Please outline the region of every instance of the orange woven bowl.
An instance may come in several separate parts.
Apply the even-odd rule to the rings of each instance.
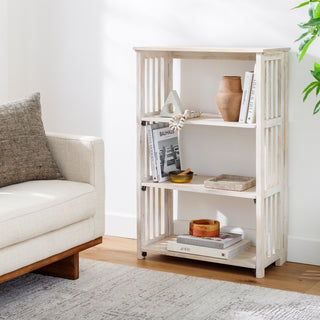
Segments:
[[[189,234],[194,236],[203,237],[215,237],[219,236],[220,232],[220,225],[219,221],[208,219],[197,219],[199,220],[194,220],[190,221],[189,228]]]

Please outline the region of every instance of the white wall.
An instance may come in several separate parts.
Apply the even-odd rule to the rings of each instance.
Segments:
[[[300,92],[311,79],[307,73],[319,53],[319,48],[313,47],[302,63],[298,64],[295,54],[298,46],[293,42],[300,34],[297,23],[305,19],[304,10],[290,11],[293,1],[231,0],[227,1],[195,0],[115,0],[9,0],[9,96],[14,98],[36,90],[41,92],[45,125],[50,130],[103,136],[106,144],[107,220],[107,234],[135,237],[135,133],[136,84],[134,46],[160,45],[239,46],[285,46],[292,47],[290,58],[289,143],[289,260],[309,263],[320,264],[320,235],[318,231],[320,224],[320,205],[317,198],[320,173],[319,164],[319,116],[311,116],[315,98],[303,104]],[[192,104],[191,98],[186,96],[184,102]]]

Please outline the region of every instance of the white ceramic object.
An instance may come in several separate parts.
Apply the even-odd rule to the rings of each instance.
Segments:
[[[172,117],[176,115],[183,114],[183,112],[179,96],[175,90],[172,90],[169,94],[163,106],[162,105],[160,116],[165,117]]]

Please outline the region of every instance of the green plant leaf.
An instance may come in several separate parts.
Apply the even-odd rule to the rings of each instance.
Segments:
[[[304,33],[297,39],[294,41],[296,42],[300,40],[315,30],[317,28],[313,28],[308,31]]]
[[[312,28],[308,25],[305,24],[307,23],[299,23],[298,26],[303,29],[309,29]]]
[[[292,10],[295,9],[300,8],[309,4],[309,1],[305,1],[307,2],[304,2],[300,4],[295,7],[291,8]]]
[[[320,84],[318,84],[317,87],[316,92],[316,96],[319,94],[320,90]]]
[[[315,40],[316,36],[312,36],[311,38],[306,39],[300,44],[299,49],[299,54],[298,52],[299,58],[299,62],[300,62],[306,53],[311,43]]]
[[[318,81],[313,81],[315,82],[311,82],[302,92],[303,93],[307,91],[311,86],[318,84]]]
[[[320,18],[313,18],[308,21],[309,22],[299,24],[300,27],[303,28],[308,28],[316,26],[319,26],[320,24]]]
[[[320,4],[319,2],[316,6],[316,8],[314,10],[314,18],[320,18]]]
[[[311,73],[314,77],[316,80],[320,81],[320,71],[311,71]]]
[[[317,71],[315,72],[320,71],[320,63],[319,65],[316,61],[314,64],[314,71]]]
[[[310,93],[315,89],[317,85],[316,84],[312,86],[305,92],[305,94],[303,98],[303,101],[304,103]]]
[[[320,108],[320,101],[318,101],[314,109],[313,114],[315,114],[319,112]]]
[[[307,1],[300,4],[292,8],[291,9],[291,10],[295,9],[300,8],[307,5],[312,2],[320,2],[320,0],[309,0],[311,1]]]
[[[310,19],[316,18],[314,16],[314,12],[316,5],[315,7],[315,3],[311,2],[310,1],[309,6],[308,12]]]

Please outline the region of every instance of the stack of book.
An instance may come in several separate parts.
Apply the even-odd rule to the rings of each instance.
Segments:
[[[147,125],[147,133],[149,148],[150,160],[152,172],[153,180],[155,182],[161,182],[165,181],[169,179],[169,172],[172,171],[181,169],[180,158],[179,142],[178,137],[178,133],[171,130],[166,123],[154,123],[156,124]]]
[[[255,123],[256,121],[256,65],[255,68],[254,72],[245,72],[245,76],[243,86],[243,92],[240,110],[239,122],[242,123]]]
[[[250,247],[251,241],[247,239],[242,239],[242,235],[233,233],[221,232],[219,237],[198,237],[190,235],[180,235],[175,239],[168,241],[167,250],[172,251],[193,254],[225,259],[229,259]]]

